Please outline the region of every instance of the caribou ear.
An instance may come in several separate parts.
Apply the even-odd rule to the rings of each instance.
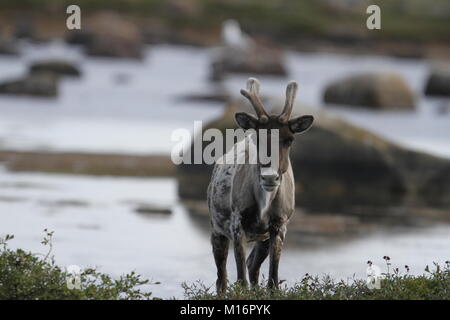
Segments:
[[[290,130],[294,133],[301,133],[309,129],[311,126],[314,120],[313,116],[309,115],[305,115],[307,116],[303,116],[292,119],[288,122]]]
[[[256,129],[258,123],[258,119],[251,115],[247,113],[243,112],[240,112],[235,114],[235,119],[239,127],[240,127],[245,130],[250,129]]]

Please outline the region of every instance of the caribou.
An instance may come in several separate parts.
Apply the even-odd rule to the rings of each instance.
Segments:
[[[249,78],[247,82],[247,90],[242,89],[241,94],[250,101],[258,117],[244,112],[236,112],[235,117],[238,126],[244,130],[254,129],[253,139],[246,140],[271,139],[271,134],[278,133],[278,151],[276,165],[271,162],[265,165],[259,161],[251,163],[227,163],[216,161],[207,193],[207,198],[212,229],[211,240],[213,254],[217,270],[216,290],[219,295],[224,293],[228,283],[226,265],[230,240],[233,244],[237,271],[237,279],[243,286],[248,286],[247,273],[252,286],[258,285],[260,268],[265,259],[270,255],[268,282],[269,288],[279,288],[278,269],[282,247],[286,234],[288,221],[295,211],[295,183],[289,155],[290,148],[296,134],[304,132],[310,128],[314,120],[313,116],[306,115],[290,119],[298,86],[294,80],[287,85],[285,105],[280,115],[268,114],[259,96],[260,84],[256,78]],[[254,247],[246,260],[245,242],[255,242]],[[266,131],[265,136],[261,135],[262,129]],[[259,143],[254,143],[258,149]],[[248,148],[243,150],[248,154]]]

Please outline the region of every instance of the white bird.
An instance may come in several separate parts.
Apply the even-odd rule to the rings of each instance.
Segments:
[[[230,19],[223,22],[222,27],[222,40],[225,46],[237,49],[246,50],[250,47],[252,43],[252,39],[246,34],[242,32],[239,23],[235,20]]]

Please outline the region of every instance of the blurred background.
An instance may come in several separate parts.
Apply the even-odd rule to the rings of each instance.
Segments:
[[[364,278],[368,259],[381,266],[386,254],[397,267],[408,265],[412,273],[421,274],[427,264],[449,260],[450,218],[450,0],[402,0],[380,1],[329,0],[277,1],[239,0],[104,0],[86,1],[28,0],[0,2],[0,235],[15,234],[12,245],[37,252],[45,250],[40,244],[43,228],[55,231],[53,254],[60,265],[97,266],[115,276],[133,270],[158,283],[147,286],[158,297],[182,297],[181,283],[199,280],[210,286],[215,282],[215,270],[209,242],[209,223],[205,200],[211,169],[207,164],[174,166],[170,159],[172,131],[181,127],[192,131],[194,121],[203,121],[204,127],[234,128],[233,112],[252,109],[238,95],[249,75],[260,78],[264,105],[275,112],[283,103],[286,82],[294,78],[300,86],[294,113],[315,115],[315,126],[293,144],[291,156],[296,182],[297,212],[290,224],[279,274],[290,285],[307,274],[328,274],[336,279]],[[81,30],[68,30],[66,7],[76,3],[81,9]],[[368,30],[366,8],[373,3],[381,8],[381,30]],[[232,255],[229,261],[230,278],[236,277]]]

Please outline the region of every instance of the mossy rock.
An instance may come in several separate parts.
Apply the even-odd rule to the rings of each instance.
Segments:
[[[55,74],[47,72],[41,72],[37,73],[33,73],[29,74],[23,78],[15,80],[5,81],[0,84],[0,94],[21,95],[28,95],[42,97],[56,97],[58,93],[58,80]]]
[[[415,98],[414,94],[402,77],[394,73],[370,73],[366,74],[355,75],[335,81],[327,86],[324,93],[324,103],[354,106],[359,107],[365,107],[375,109],[396,109],[411,110],[415,108]]]
[[[67,34],[66,41],[71,44],[80,44],[84,46],[88,55],[101,57],[141,59],[143,55],[142,51],[143,47],[141,32],[136,24],[122,17],[116,13],[111,11],[106,10],[95,13],[87,18],[86,28],[82,31]]]
[[[77,65],[68,61],[62,60],[47,60],[43,61],[39,61],[31,64],[29,69],[30,73],[34,73],[47,72],[52,73],[58,76],[62,76],[77,77],[81,76],[81,72]]]

